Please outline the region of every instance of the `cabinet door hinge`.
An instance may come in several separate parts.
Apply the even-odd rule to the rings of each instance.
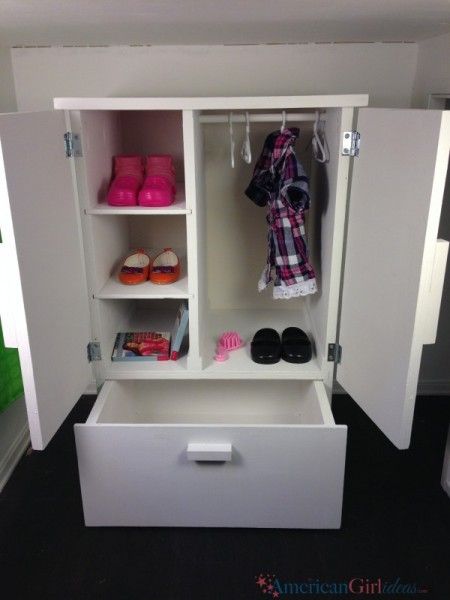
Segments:
[[[82,155],[81,140],[79,134],[75,134],[71,132],[65,132],[64,135],[64,139],[65,153],[67,158],[76,157],[81,157]]]
[[[349,156],[354,156],[358,157],[360,150],[360,133],[357,131],[347,131],[343,133],[342,148],[342,155]]]
[[[101,352],[100,343],[98,342],[89,342],[87,346],[87,352],[88,360],[89,362],[102,360],[101,359]]]
[[[331,343],[329,344],[328,345],[328,361],[330,362],[334,362],[338,364],[341,362],[342,352],[342,348],[339,344]]]

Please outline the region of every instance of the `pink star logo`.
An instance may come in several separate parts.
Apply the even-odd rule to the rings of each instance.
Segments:
[[[262,587],[266,586],[266,578],[261,575],[260,575],[256,582],[256,584]]]
[[[273,583],[275,577],[274,573],[273,575],[260,573],[258,576],[255,576],[255,582],[258,587],[262,593],[276,598],[280,596],[280,593],[275,590]]]

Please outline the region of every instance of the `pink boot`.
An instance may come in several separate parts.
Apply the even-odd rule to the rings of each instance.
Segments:
[[[176,190],[175,179],[175,173],[172,156],[170,155],[152,155],[147,157],[146,168],[146,177],[138,198],[139,205],[146,206],[168,206],[174,202]]]
[[[143,178],[143,165],[141,156],[131,155],[133,156],[118,156],[114,157],[114,177],[107,195],[107,203],[114,206],[129,206],[137,204],[138,191],[142,184]]]

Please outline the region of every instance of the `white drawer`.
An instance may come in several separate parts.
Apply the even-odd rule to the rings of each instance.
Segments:
[[[104,385],[86,423],[75,425],[75,432],[83,503],[86,526],[204,526],[298,528],[335,528],[340,527],[347,428],[334,422],[322,382],[314,381],[108,381]]]

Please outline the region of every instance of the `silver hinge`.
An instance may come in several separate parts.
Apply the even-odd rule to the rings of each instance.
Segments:
[[[87,346],[87,352],[88,360],[89,362],[102,360],[101,359],[101,352],[100,343],[98,342],[89,342]]]
[[[342,155],[349,156],[354,156],[358,157],[360,150],[360,133],[357,131],[347,131],[343,133],[342,150]]]
[[[339,344],[331,343],[329,344],[328,345],[328,361],[330,362],[334,362],[338,364],[341,362],[342,352],[342,348]]]
[[[67,158],[76,157],[81,157],[82,155],[81,140],[79,134],[75,134],[71,132],[64,133],[64,137],[65,153]]]

